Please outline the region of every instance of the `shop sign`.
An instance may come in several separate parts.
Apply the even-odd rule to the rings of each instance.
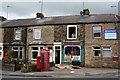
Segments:
[[[107,39],[117,39],[117,30],[115,29],[105,29],[104,32],[104,38]]]

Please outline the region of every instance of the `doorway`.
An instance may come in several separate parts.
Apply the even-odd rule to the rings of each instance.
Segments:
[[[60,46],[55,46],[55,64],[60,64]]]

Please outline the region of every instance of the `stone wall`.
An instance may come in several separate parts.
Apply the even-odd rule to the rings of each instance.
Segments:
[[[84,25],[82,24],[76,24],[77,26],[77,34],[79,33],[80,33],[80,37],[78,37],[78,34],[77,37],[77,39],[72,39],[74,40],[67,39],[67,25],[55,25],[54,30],[54,34],[55,32],[54,36],[54,40],[57,41],[80,41],[78,40],[83,41],[84,37]]]
[[[18,27],[16,28],[4,28],[4,43],[9,43],[10,44],[15,41],[22,41],[24,44],[26,40],[25,41],[26,35],[25,27]],[[21,40],[15,40],[15,30],[17,29],[21,29]]]
[[[113,61],[113,56],[118,56],[119,52],[118,51],[118,40],[105,40],[104,37],[104,29],[116,29],[115,24],[111,23],[107,23],[103,24],[86,24],[85,27],[85,65],[89,67],[107,67],[118,68],[118,61]],[[100,46],[101,48],[101,55],[102,53],[102,47],[105,46],[111,46],[111,57],[102,57],[104,56],[97,57],[93,56],[93,46]],[[101,38],[93,38],[93,26],[96,26],[94,25],[98,25],[102,26],[101,29],[102,27],[101,34]]]
[[[27,35],[27,42],[28,46],[32,41],[43,41],[44,44],[52,44],[54,41],[54,26],[30,26],[32,27],[28,27],[28,29],[32,29],[32,32],[29,32],[28,30]],[[36,28],[40,28],[41,30],[41,38],[39,39],[34,39],[34,29]]]
[[[27,30],[31,29],[33,31],[31,32],[28,31],[27,34],[27,51],[28,51],[26,55],[27,59],[30,60],[31,60],[31,47],[43,47],[44,49],[49,47],[53,47],[53,45],[52,45],[54,41],[54,26],[31,26],[30,28],[29,26]],[[34,29],[36,28],[40,28],[41,30],[41,38],[39,39],[34,39]],[[43,41],[43,43],[39,44],[34,45],[36,44],[32,45],[29,44],[33,41]],[[31,61],[34,63],[35,62],[36,64],[36,60]]]
[[[0,28],[0,43],[3,43],[3,30],[4,32],[3,28]]]

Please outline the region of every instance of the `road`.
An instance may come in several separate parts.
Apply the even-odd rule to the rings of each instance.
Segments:
[[[94,80],[95,79],[100,80],[98,79],[102,80],[106,79],[104,80],[118,80],[118,77],[120,80],[120,75],[116,74],[105,74],[103,75],[97,75],[83,76],[78,76],[71,78],[70,74],[69,76],[65,76],[60,78],[59,76],[59,78],[55,77],[30,77],[16,76],[2,76],[2,80],[40,80],[38,79],[43,80],[47,80],[45,79],[53,80],[53,78],[56,80],[58,80],[62,78],[64,78],[66,80],[68,77],[69,79],[70,80],[75,79],[73,80],[80,79],[86,79],[84,80],[89,79],[93,79]],[[71,73],[71,75],[72,75],[72,74]]]

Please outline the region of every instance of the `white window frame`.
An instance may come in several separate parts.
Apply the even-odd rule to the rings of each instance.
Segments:
[[[0,49],[1,54],[0,59],[1,61],[3,57],[3,45],[2,47],[0,42],[1,51]]]
[[[23,51],[22,52],[22,60],[24,56],[24,48],[22,47],[19,47],[19,57],[20,59],[20,51]],[[22,48],[22,50],[20,50],[20,48]]]
[[[93,38],[101,38],[101,31],[102,27],[98,25],[97,26],[93,26]],[[94,34],[94,27],[100,27],[100,37],[95,37]]]
[[[67,25],[67,39],[77,39],[77,25]],[[75,27],[76,29],[76,36],[75,34],[76,38],[69,38],[69,27]]]
[[[41,29],[40,28],[35,28],[34,31],[34,39],[41,39]],[[36,30],[39,29],[40,32],[39,37],[40,38],[36,38]]]
[[[21,61],[23,59],[24,55],[24,47],[17,47],[16,46],[12,47],[13,52],[14,51],[18,51],[18,57]],[[20,59],[20,51],[22,51],[22,59]],[[18,50],[14,50],[13,48],[16,48],[14,47],[18,48]],[[22,50],[19,49],[22,48]]]
[[[102,53],[103,55],[103,51],[111,51],[111,46],[103,46],[102,49]],[[101,55],[104,57],[111,57],[111,53],[110,52],[110,56],[105,56]],[[104,49],[104,47],[110,47],[110,49]]]
[[[16,29],[15,33],[15,39],[17,40],[21,40],[21,30],[20,29]],[[20,37],[18,39],[16,36],[18,34],[20,34]],[[17,30],[20,30],[20,32],[17,32]]]
[[[94,57],[100,57],[98,53],[98,56],[95,56],[95,55],[94,51],[96,50],[100,50],[100,54],[101,52],[101,47],[99,46],[94,46],[92,47],[93,55]],[[100,49],[94,49],[94,47],[100,47]]]
[[[31,47],[31,60],[38,60],[36,59],[38,58],[34,59],[32,54],[34,53],[32,52],[38,52],[37,57],[39,53],[39,48],[38,46],[38,50],[33,50],[32,48],[34,47]]]

